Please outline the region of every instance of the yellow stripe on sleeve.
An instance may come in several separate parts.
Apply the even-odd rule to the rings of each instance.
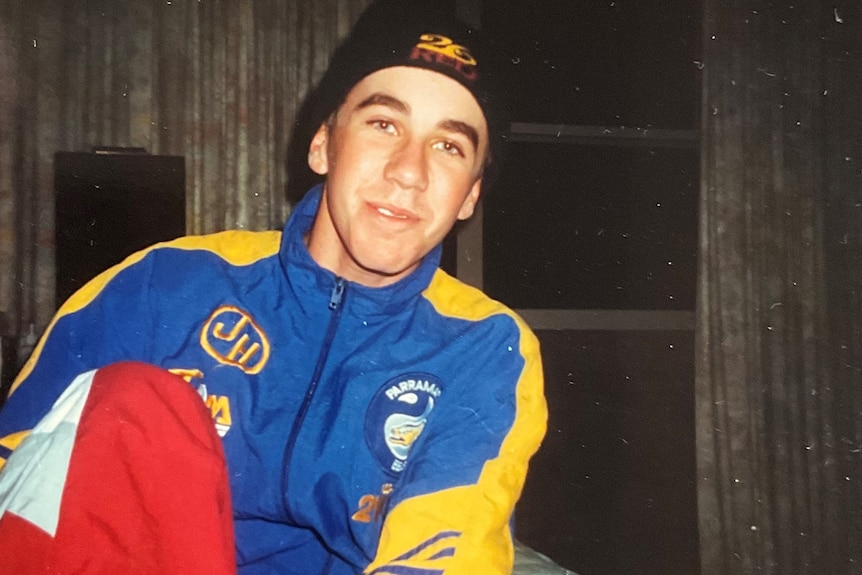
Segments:
[[[0,446],[10,450],[14,451],[26,437],[30,435],[30,430],[26,430],[13,433],[4,437],[0,438]],[[6,462],[5,458],[0,457],[0,469],[1,471]]]
[[[396,564],[398,555],[420,542],[433,540],[446,530],[459,530],[454,557],[444,559],[446,575],[510,575],[514,553],[509,521],[524,484],[529,460],[538,448],[545,433],[547,422],[547,406],[544,398],[542,365],[538,340],[523,320],[508,308],[442,272],[437,272],[425,294],[437,311],[445,316],[478,321],[497,314],[504,314],[512,318],[521,330],[520,353],[526,362],[516,385],[516,417],[495,458],[486,461],[476,483],[413,497],[399,503],[389,514],[384,524],[377,556],[366,572],[370,573],[383,566]],[[433,569],[440,569],[444,563],[439,558]],[[422,564],[409,562],[414,568]]]

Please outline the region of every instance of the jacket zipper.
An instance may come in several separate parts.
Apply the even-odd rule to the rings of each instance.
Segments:
[[[288,491],[290,460],[301,428],[320,380],[335,334],[343,308],[342,304],[346,285],[344,278],[338,277],[331,293],[328,307],[331,313],[326,332],[312,377],[285,446],[281,486],[282,492],[282,504],[286,515],[289,520],[293,521],[289,506]]]

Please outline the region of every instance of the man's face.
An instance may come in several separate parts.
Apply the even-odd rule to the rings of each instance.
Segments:
[[[322,201],[308,241],[310,254],[320,265],[349,280],[370,286],[388,285],[409,274],[429,251],[439,244],[457,220],[471,217],[478,198],[488,143],[487,127],[482,111],[468,90],[454,80],[427,69],[395,67],[378,71],[361,80],[350,92],[332,120],[317,131],[309,149],[309,165],[317,174],[327,174]]]

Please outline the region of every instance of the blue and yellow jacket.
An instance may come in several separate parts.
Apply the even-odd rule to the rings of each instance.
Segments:
[[[238,563],[242,575],[270,573],[313,575],[358,573],[428,575],[510,574],[512,559],[511,513],[523,486],[529,461],[545,433],[546,415],[538,341],[525,324],[507,308],[437,269],[439,247],[409,276],[385,288],[369,288],[346,281],[317,266],[302,242],[319,204],[319,187],[296,207],[283,232],[227,232],[166,242],[135,254],[91,281],[62,306],[16,381],[0,417],[0,455],[6,458],[77,374],[121,360],[141,360],[181,374],[200,392],[222,437],[231,481]]]

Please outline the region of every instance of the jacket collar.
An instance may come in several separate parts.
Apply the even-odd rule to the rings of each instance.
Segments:
[[[323,183],[311,188],[293,210],[282,233],[282,242],[279,256],[282,267],[290,283],[303,293],[310,289],[321,297],[328,298],[338,278],[334,273],[318,265],[309,254],[304,238],[311,228],[321,200]],[[377,288],[368,287],[354,282],[346,282],[346,297],[349,309],[361,315],[392,314],[404,309],[427,288],[439,264],[442,249],[439,244],[425,257],[411,274],[388,286]]]

